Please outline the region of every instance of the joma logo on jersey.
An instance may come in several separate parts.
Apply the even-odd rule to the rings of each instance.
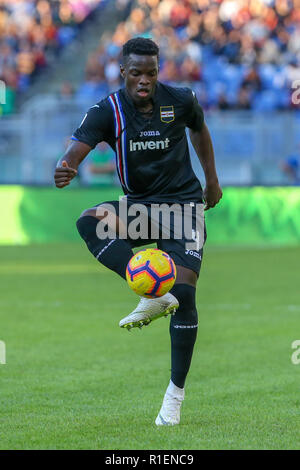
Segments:
[[[158,131],[154,131],[150,130],[152,131],[141,131],[140,133],[140,137],[155,136],[159,136],[160,134],[160,132]]]
[[[152,150],[156,150],[168,148],[170,140],[167,137],[165,140],[155,141],[139,141],[135,142],[131,140],[129,142],[130,147],[130,151]]]
[[[160,118],[162,122],[167,123],[174,121],[175,117],[174,110],[174,106],[172,105],[170,106],[161,106],[160,109]]]

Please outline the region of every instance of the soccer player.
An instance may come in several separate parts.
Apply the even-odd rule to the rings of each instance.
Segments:
[[[133,254],[132,248],[156,241],[158,248],[168,253],[176,263],[177,275],[176,282],[170,292],[159,298],[151,299],[142,298],[134,311],[120,321],[119,325],[128,329],[149,324],[152,320],[177,310],[170,320],[171,354],[171,378],[165,394],[161,408],[155,421],[156,425],[172,425],[180,423],[180,409],[184,396],[184,385],[190,366],[197,333],[198,318],[195,300],[196,285],[201,265],[204,239],[204,221],[200,233],[195,210],[199,205],[206,210],[215,206],[222,196],[216,171],[212,141],[204,120],[203,111],[191,89],[168,86],[158,81],[159,63],[159,48],[151,39],[135,38],[123,45],[123,59],[119,69],[125,86],[90,108],[72,138],[73,142],[59,161],[55,173],[55,183],[58,188],[63,188],[76,176],[78,166],[91,150],[101,141],[105,141],[115,150],[117,171],[127,204],[128,219],[121,218],[119,201],[104,202],[83,212],[77,222],[78,231],[92,254],[104,265],[126,279],[126,267]],[[186,205],[195,206],[190,214],[192,231],[189,237],[183,233],[180,239],[175,236],[176,228],[171,222],[169,238],[163,236],[163,227],[159,226],[159,236],[155,241],[146,237],[141,239],[128,235],[124,237],[130,221],[130,209],[136,203],[142,203],[145,208],[145,223],[151,216],[150,209],[155,204],[175,204],[178,208]],[[204,192],[192,169],[185,130],[189,127],[190,137],[205,174],[206,186]],[[99,230],[104,223],[111,228],[116,226],[116,235],[108,238],[99,237]],[[192,240],[200,241],[194,250],[187,249],[186,243]]]

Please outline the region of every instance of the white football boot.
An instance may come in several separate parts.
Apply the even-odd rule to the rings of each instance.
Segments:
[[[184,399],[184,389],[177,387],[171,380],[164,397],[161,409],[155,421],[156,426],[167,425],[175,425],[180,423],[180,411],[182,403]]]
[[[173,313],[174,315],[179,306],[179,304],[177,300],[172,294],[168,293],[160,297],[152,299],[149,299],[142,297],[136,309],[130,314],[124,318],[119,322],[119,326],[123,328],[127,328],[129,330],[132,328],[137,327],[141,328],[142,326],[147,325],[151,322],[163,316],[166,316]]]

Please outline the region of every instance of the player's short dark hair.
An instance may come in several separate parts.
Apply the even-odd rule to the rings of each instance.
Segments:
[[[128,58],[130,54],[156,56],[159,60],[159,48],[155,42],[150,39],[145,38],[141,37],[136,37],[138,38],[131,39],[124,44],[122,52],[123,54],[123,63],[126,63]]]

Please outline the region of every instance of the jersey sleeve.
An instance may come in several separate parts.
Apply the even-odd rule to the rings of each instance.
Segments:
[[[73,134],[71,138],[72,140],[79,141],[85,143],[92,148],[96,148],[95,147],[98,143],[103,141],[110,142],[113,135],[113,117],[111,108],[108,103],[104,100],[99,103],[91,107],[85,115],[80,125]]]
[[[204,114],[202,108],[199,104],[197,98],[195,94],[192,90],[188,89],[189,93],[188,99],[187,102],[188,104],[186,110],[186,126],[191,129],[195,131],[201,131],[204,121]]]

